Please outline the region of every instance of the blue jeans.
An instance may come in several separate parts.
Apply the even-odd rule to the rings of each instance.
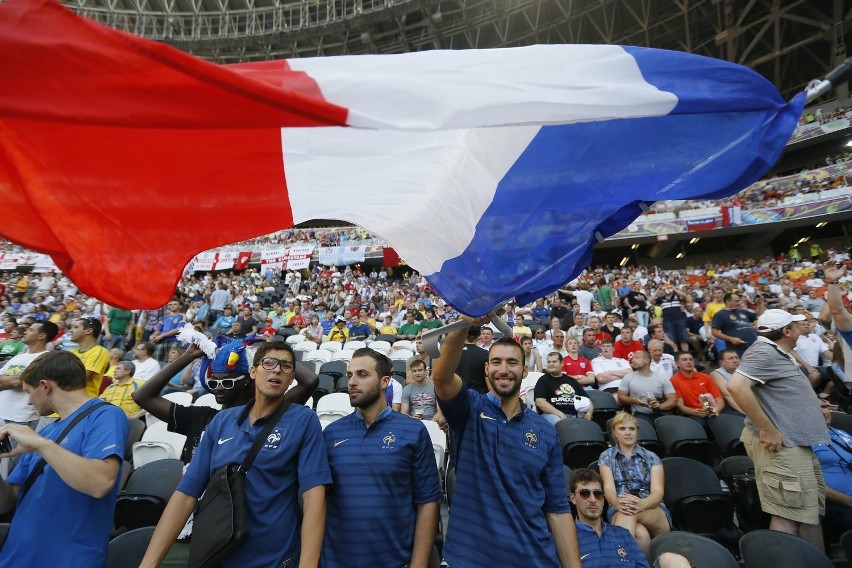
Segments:
[[[664,319],[663,324],[665,333],[674,341],[679,344],[688,342],[688,333],[685,321],[683,320],[677,320],[673,321]]]
[[[113,348],[124,349],[126,342],[126,335],[118,334],[112,334],[111,339],[107,340],[103,337],[102,342],[103,346],[108,350]]]

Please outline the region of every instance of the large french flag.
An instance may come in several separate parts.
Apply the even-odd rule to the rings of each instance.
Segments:
[[[0,7],[0,201],[5,209],[0,235],[47,254],[88,294],[127,308],[152,308],[167,302],[186,264],[198,252],[316,218],[336,218],[356,223],[383,237],[457,309],[478,316],[513,295],[524,303],[560,286],[588,265],[595,240],[619,232],[655,200],[725,197],[756,181],[776,160],[797,123],[805,94],[785,103],[771,83],[749,69],[726,62],[678,52],[602,45],[541,45],[521,48],[318,58],[218,66],[170,48],[79,19],[52,0],[6,0]]]

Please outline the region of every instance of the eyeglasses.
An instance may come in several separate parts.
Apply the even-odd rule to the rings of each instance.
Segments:
[[[241,376],[232,378],[216,379],[211,378],[206,380],[209,390],[216,390],[221,386],[223,389],[228,390],[233,388],[237,382],[244,379],[246,375],[241,375]]]
[[[580,489],[575,492],[583,499],[588,499],[592,494],[597,499],[601,499],[604,494],[602,490],[592,490],[583,488],[585,489]]]
[[[294,364],[285,360],[272,357],[266,357],[261,360],[260,364],[263,369],[270,371],[274,370],[279,365],[283,373],[288,373],[293,372],[295,368]]]

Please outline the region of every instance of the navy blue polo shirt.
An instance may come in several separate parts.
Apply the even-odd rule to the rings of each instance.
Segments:
[[[321,427],[315,413],[304,405],[293,404],[282,416],[262,447],[247,475],[245,490],[250,536],[249,541],[225,559],[219,566],[249,567],[298,566],[301,542],[298,494],[319,485],[329,485],[332,480],[323,444]],[[176,490],[196,498],[200,497],[213,473],[227,464],[242,462],[265,423],[265,419],[258,419],[253,426],[249,425],[248,414],[253,402],[245,406],[222,410],[213,418],[202,437],[191,462]]]
[[[410,562],[414,536],[417,505],[441,500],[440,480],[430,437],[424,425],[418,420],[394,411],[388,406],[367,429],[363,417],[359,410],[330,424],[324,431],[325,444],[334,484],[329,496],[326,527],[321,566],[329,568],[344,567],[372,568],[377,566],[402,567]]]
[[[582,564],[583,568],[650,568],[647,560],[635,540],[627,529],[604,522],[601,536],[591,527],[579,521],[576,521],[577,534]]]
[[[522,411],[509,421],[502,411],[499,399],[491,393],[484,395],[464,388],[452,401],[438,401],[442,411],[452,429],[456,446],[456,485],[451,508],[443,556],[453,568],[492,566],[513,566],[560,567],[555,546],[544,513],[570,513],[570,505],[566,495],[561,447],[555,429],[543,418],[522,405]],[[487,545],[475,545],[482,542],[483,535],[487,535]]]

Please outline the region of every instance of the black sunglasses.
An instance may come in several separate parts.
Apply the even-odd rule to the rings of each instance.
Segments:
[[[592,495],[594,495],[596,499],[601,499],[604,494],[602,490],[592,490],[583,488],[585,489],[580,489],[575,492],[583,499],[588,499]]]

